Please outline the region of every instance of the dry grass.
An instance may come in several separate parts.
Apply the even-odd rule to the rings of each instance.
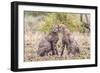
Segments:
[[[55,55],[53,56],[49,56],[51,55],[47,56],[41,57],[37,55],[37,51],[39,42],[41,39],[42,38],[44,37],[44,34],[39,32],[34,33],[30,32],[29,32],[25,33],[26,38],[25,36],[24,52],[24,61],[28,62],[35,61],[40,61],[55,60],[70,60],[74,59],[72,60],[77,59],[90,59],[90,36],[89,35],[76,32],[73,33],[73,35],[75,39],[78,43],[81,51],[80,54],[74,55],[76,56],[67,55],[67,48],[64,52],[64,55],[62,56],[58,55],[60,56]],[[57,47],[59,48],[57,48],[59,52],[60,55],[61,52],[61,45],[62,47],[60,39],[57,44]]]

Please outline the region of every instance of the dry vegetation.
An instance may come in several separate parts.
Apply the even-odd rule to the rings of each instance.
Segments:
[[[60,54],[58,57],[57,55],[53,56],[50,55],[48,56],[41,57],[37,55],[38,45],[41,38],[42,40],[43,35],[41,36],[37,36],[37,34],[40,35],[39,33],[31,35],[33,36],[33,40],[29,39],[31,40],[26,41],[27,44],[25,44],[25,59],[24,57],[25,61],[36,61],[51,60],[61,60],[68,59],[66,60],[73,59],[89,59],[90,57],[90,44],[89,40],[90,40],[89,36],[86,34],[84,34],[84,35],[77,32],[74,32],[73,34],[78,42],[80,43],[78,43],[80,47],[80,49],[81,51],[79,55],[73,56],[68,56],[67,53],[67,48],[64,52],[64,54],[61,58]],[[59,52],[59,55],[61,51],[61,47],[60,43],[62,42],[58,41],[57,46],[59,48],[57,48]],[[27,39],[26,37],[25,39]]]
[[[54,55],[52,57],[52,55],[40,57],[41,56],[38,56],[37,52],[39,43],[41,39],[45,37],[46,36],[45,32],[46,33],[45,31],[47,30],[49,33],[48,29],[51,29],[49,28],[47,28],[48,27],[49,27],[49,23],[48,25],[47,27],[46,27],[43,19],[45,15],[46,16],[48,15],[44,14],[40,13],[42,14],[36,14],[32,16],[33,15],[30,15],[35,13],[28,14],[28,12],[26,12],[25,17],[25,30],[24,35],[25,33],[24,46],[24,61],[28,62],[33,61],[39,61],[54,60],[63,60],[67,59],[65,60],[78,59],[89,59],[90,57],[90,36],[89,34],[91,33],[84,32],[83,34],[83,29],[84,29],[83,27],[82,32],[80,29],[76,30],[76,26],[74,30],[73,28],[75,27],[70,26],[68,27],[70,28],[72,27],[72,32],[71,30],[73,37],[74,35],[74,39],[77,41],[81,52],[75,56],[71,56],[67,55],[67,47],[66,50],[64,51],[64,55],[62,56],[58,55],[60,56]],[[56,45],[59,53],[60,55],[62,48],[61,50],[62,43],[61,45],[61,41],[60,39]],[[59,38],[61,38],[61,34],[59,34]],[[43,30],[44,28],[45,26],[46,28],[46,29],[44,30]],[[50,22],[48,21],[47,21],[48,23]],[[51,20],[50,23],[51,25]],[[72,18],[71,16],[70,18]],[[77,23],[79,23],[78,21]],[[40,28],[41,26],[41,30]],[[58,21],[57,22],[58,24]],[[43,26],[44,24],[44,27]],[[75,30],[77,31],[74,31]]]

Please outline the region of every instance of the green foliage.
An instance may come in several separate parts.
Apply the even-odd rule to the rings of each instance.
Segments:
[[[41,23],[42,25],[40,29],[41,29],[41,31],[47,32],[51,30],[49,29],[51,29],[53,25],[59,24],[63,24],[67,26],[71,31],[78,31],[83,32],[85,30],[84,27],[81,26],[82,23],[80,21],[80,14],[64,13],[48,13],[47,17],[46,15],[43,22]]]
[[[40,31],[47,32],[49,32],[55,24],[56,22],[56,18],[55,13],[48,13],[47,16],[44,17],[44,21],[41,22]]]
[[[25,11],[25,16],[30,16],[30,15],[34,17],[43,16],[45,16],[41,19],[43,20],[38,22],[40,24],[39,29],[41,31],[46,32],[50,32],[50,31],[54,25],[61,24],[63,24],[67,26],[69,30],[73,32],[74,31],[85,32],[86,28],[85,28],[83,23],[82,23],[80,18],[80,14],[71,13],[57,12],[39,12],[35,11],[37,12],[29,11]]]

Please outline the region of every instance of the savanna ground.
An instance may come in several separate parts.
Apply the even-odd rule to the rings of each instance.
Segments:
[[[26,62],[35,61],[39,61],[56,60],[63,60],[67,59],[65,60],[81,59],[90,59],[90,29],[89,31],[90,27],[89,19],[90,15],[88,14],[80,14],[64,13],[57,13],[43,12],[25,11],[24,14],[24,24],[25,22],[24,27],[24,37],[25,35],[24,42],[24,61]],[[76,56],[71,56],[67,55],[67,47],[65,51],[64,49],[64,54],[65,55],[61,56],[60,55],[62,49],[61,46],[62,48],[61,40],[58,41],[56,45],[59,53],[58,57],[57,55],[42,56],[44,57],[42,57],[38,56],[37,52],[39,43],[41,39],[45,37],[50,31],[53,26],[57,24],[61,24],[59,23],[63,23],[64,25],[68,27],[68,28],[71,32],[78,44],[80,49],[80,54],[74,55]],[[61,34],[59,34],[59,39],[61,38]]]

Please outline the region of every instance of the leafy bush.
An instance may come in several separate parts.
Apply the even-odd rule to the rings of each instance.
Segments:
[[[49,13],[44,17],[44,21],[41,22],[41,25],[40,30],[44,32],[49,32],[52,27],[53,26],[58,24],[62,24],[66,25],[69,29],[71,31],[75,31],[84,32],[85,28],[83,27],[81,22],[80,19],[80,14],[76,14],[66,13]]]

